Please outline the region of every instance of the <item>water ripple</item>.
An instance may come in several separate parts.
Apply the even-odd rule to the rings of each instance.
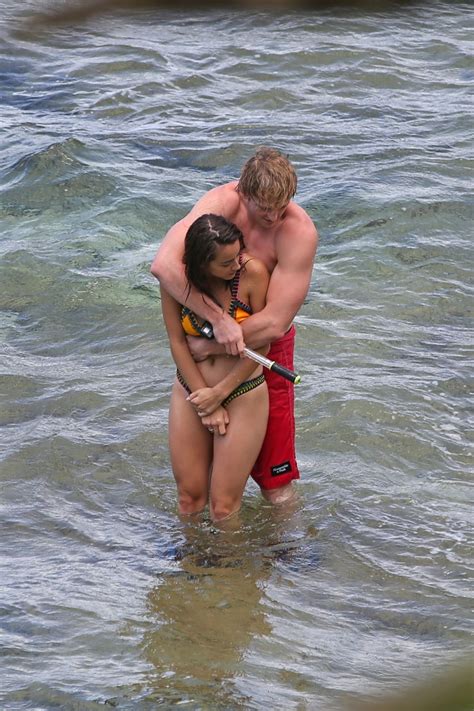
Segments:
[[[7,705],[12,709],[60,706],[94,710],[105,703],[135,710],[181,703],[201,708],[335,708],[354,696],[381,691],[469,645],[471,553],[469,547],[472,456],[472,290],[471,85],[470,4],[437,2],[435,7],[282,13],[217,11],[212,13],[146,12],[38,33],[19,29],[24,15],[36,5],[3,0],[1,34],[2,164],[0,170],[0,318],[3,560],[2,579],[8,597],[2,604]],[[205,519],[186,525],[175,516],[175,489],[169,463],[167,432],[168,397],[174,373],[149,263],[161,238],[205,190],[237,175],[242,162],[257,143],[278,144],[293,160],[299,173],[298,199],[318,225],[321,242],[308,297],[298,316],[297,367],[304,379],[296,391],[298,453],[303,475],[292,510],[274,510],[259,499],[255,485],[247,485],[240,530],[226,537]]]

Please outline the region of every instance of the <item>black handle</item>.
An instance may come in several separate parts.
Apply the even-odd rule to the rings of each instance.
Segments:
[[[214,337],[212,325],[207,321],[200,326],[200,331],[202,335],[209,339],[211,339]]]
[[[293,383],[296,384],[300,383],[301,379],[300,375],[294,372],[275,362],[271,367],[271,370],[277,373],[281,376]]]

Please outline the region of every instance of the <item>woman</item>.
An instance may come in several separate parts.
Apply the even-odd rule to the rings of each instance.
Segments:
[[[169,419],[169,441],[172,467],[177,485],[179,513],[188,515],[201,512],[209,502],[211,518],[216,521],[227,519],[239,510],[246,481],[263,442],[268,416],[268,394],[261,367],[249,359],[224,355],[210,357],[198,363],[194,362],[185,336],[203,337],[205,324],[184,305],[180,304],[165,290],[161,288],[162,309],[172,355],[178,370],[172,390]],[[207,214],[196,219],[186,234],[183,260],[189,290],[194,287],[203,293],[203,298],[212,300],[239,322],[264,307],[269,278],[265,264],[244,254],[242,233],[236,226],[221,216]]]

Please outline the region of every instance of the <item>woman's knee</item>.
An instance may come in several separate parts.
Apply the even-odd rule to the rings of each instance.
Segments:
[[[179,490],[178,495],[178,505],[179,513],[185,515],[190,515],[202,512],[205,508],[207,504],[207,492],[195,492],[183,490]]]
[[[212,497],[210,509],[212,521],[223,521],[230,518],[240,510],[241,503],[240,499],[228,498]]]

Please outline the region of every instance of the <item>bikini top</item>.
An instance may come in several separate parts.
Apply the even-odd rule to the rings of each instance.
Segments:
[[[236,273],[230,284],[231,296],[231,301],[228,312],[231,317],[239,323],[243,321],[252,314],[252,310],[250,306],[241,301],[238,297],[238,291],[239,287],[241,270],[239,269]],[[195,314],[187,307],[181,306],[181,321],[183,329],[187,335],[198,336],[206,336],[202,329],[203,325]],[[242,264],[242,255],[239,255],[239,263]]]

